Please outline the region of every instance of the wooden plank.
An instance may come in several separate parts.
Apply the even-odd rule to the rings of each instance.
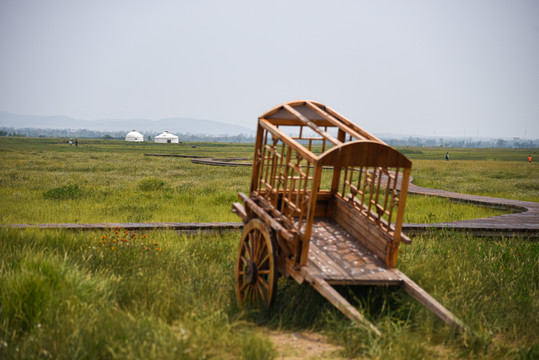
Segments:
[[[363,136],[371,140],[378,142],[382,144],[386,144],[384,142],[376,137],[370,133],[364,130],[348,119],[330,107],[324,106],[324,109],[330,114],[335,117],[354,130]]]
[[[383,218],[378,216],[376,212],[372,210],[369,211],[366,205],[365,205],[356,197],[354,197],[350,194],[343,198],[339,193],[338,197],[342,199],[352,207],[349,201],[353,201],[354,207],[355,209],[360,208],[363,216],[367,217],[366,213],[369,214],[368,218],[372,223],[376,218],[376,221],[379,221],[380,225],[376,225],[391,238],[393,238],[391,234],[395,232],[395,224],[389,225],[387,221]],[[378,204],[372,204],[376,207],[382,209],[382,207]],[[387,208],[383,213],[387,215],[388,213]],[[411,244],[411,240],[406,238],[405,240],[409,241]],[[401,236],[403,235],[401,231]]]
[[[306,220],[306,224],[303,236],[303,238],[307,240],[302,244],[300,260],[300,265],[306,265],[308,259],[308,255],[310,243],[310,239],[312,231],[312,227],[316,210],[316,204],[318,191],[316,190],[320,188],[322,172],[322,167],[316,165],[314,178],[311,186],[313,190],[311,196],[309,200],[308,209]]]
[[[275,119],[287,119],[290,115],[283,107],[284,104],[282,104],[278,106],[263,114],[261,117],[267,118],[272,120]],[[284,103],[286,104],[290,106],[297,107],[305,107],[305,100],[293,100],[295,101],[291,101]],[[321,120],[323,119],[321,118],[317,118]]]
[[[322,278],[328,281],[328,279],[324,274],[323,270],[321,270],[318,266],[316,261],[314,261],[310,258],[307,264],[302,268],[308,268],[308,271],[314,275]]]
[[[288,117],[290,118],[274,118],[262,117],[272,123],[273,125],[278,126],[300,126],[304,125],[304,123],[298,119],[292,116]],[[333,127],[332,123],[326,120],[311,119],[312,122],[319,127]]]
[[[342,143],[326,132],[321,129],[315,124],[308,119],[308,118],[304,116],[299,112],[287,104],[286,104],[282,106],[289,112],[293,115],[295,116],[306,125],[310,127],[311,129],[330,142],[335,145],[341,145]]]
[[[402,281],[396,277],[386,278],[368,278],[362,277],[360,278],[356,278],[350,281],[349,280],[333,279],[325,279],[328,284],[332,285],[355,286],[402,286]]]
[[[266,130],[283,141],[295,151],[308,161],[312,163],[316,160],[317,156],[304,147],[291,137],[286,134],[277,128],[267,120],[262,118],[259,120],[259,124]]]
[[[397,212],[397,216],[395,222],[395,228],[393,242],[389,244],[388,251],[386,257],[386,264],[391,267],[396,267],[399,245],[402,229],[402,225],[404,214],[407,191],[409,180],[410,168],[405,168],[402,178],[401,184],[401,188],[399,198],[399,202]]]
[[[313,235],[311,239],[311,245],[324,252],[327,258],[326,262],[331,261],[347,275],[340,278],[331,278],[331,280],[340,280],[353,279],[361,273],[360,267],[363,267],[367,261],[361,257],[367,253],[366,249],[360,250],[354,238],[334,221],[327,219],[317,219],[316,224],[313,228]]]
[[[317,159],[319,165],[323,165],[345,167],[361,166],[368,167],[384,167],[411,168],[411,161],[398,151],[384,144],[369,140],[361,141],[359,140],[342,144],[334,147],[324,153],[319,155]]]
[[[292,139],[296,140],[311,141],[324,141],[325,139],[321,137],[312,137],[292,136]]]
[[[408,245],[412,244],[412,240],[403,232],[402,227],[402,223],[401,225],[401,236],[400,240],[407,245]]]
[[[403,224],[403,229],[406,233],[415,235],[424,234],[428,234],[433,231],[446,230],[456,231],[470,234],[479,237],[508,237],[517,236],[529,239],[539,239],[539,230],[531,228],[528,224],[517,223],[513,225],[504,223],[502,219],[500,222],[489,225],[484,223],[470,224],[462,224],[459,222],[443,224]]]
[[[342,215],[341,217],[337,211],[336,215],[339,219],[338,223],[347,231],[354,237],[354,240],[359,242],[380,259],[382,260],[385,259],[385,248],[383,243],[376,240],[375,236],[368,234],[366,230],[358,226],[358,223],[354,223],[352,222],[348,223],[344,221]]]
[[[467,330],[465,324],[437,301],[418,285],[396,268],[394,272],[398,273],[403,282],[403,289],[410,295],[450,326],[458,328],[462,330]]]
[[[372,253],[355,239],[344,229],[333,220],[327,219],[317,219],[315,225],[313,225],[313,234],[311,238],[311,250],[309,254],[309,266],[313,261],[322,264],[317,267],[325,268],[323,265],[331,261],[336,267],[345,272],[348,276],[337,277],[334,273],[325,276],[320,274],[328,283],[335,284],[360,285],[399,285],[401,281],[392,269],[387,269],[381,259],[375,258]],[[312,257],[314,249],[320,249],[324,256],[320,256]]]
[[[208,158],[196,159],[193,158],[189,160],[194,164],[198,164],[214,166],[238,167],[248,167],[252,166],[252,163],[244,163],[232,162],[233,160],[220,161]]]
[[[352,128],[348,126],[331,115],[310,101],[306,101],[306,106],[313,110],[323,117],[334,126],[340,129],[359,140],[369,140],[368,138],[363,136],[357,132]],[[339,139],[339,141],[344,142],[344,141]]]
[[[232,212],[236,214],[241,218],[243,223],[246,223],[249,219],[248,215],[247,214],[243,205],[239,203],[235,202],[234,201],[232,208]]]
[[[323,273],[325,278],[335,278],[349,280],[353,280],[353,278],[343,269],[339,266],[338,262],[329,256],[327,252],[311,242],[310,247],[312,248],[309,252],[309,260],[314,262],[317,266]]]
[[[304,276],[296,269],[293,263],[293,260],[290,260],[285,257],[281,256],[280,255],[277,259],[277,261],[278,271],[284,276],[288,277],[292,277],[297,283],[301,285],[305,280]]]
[[[240,192],[238,195],[250,209],[251,209],[269,226],[275,231],[279,233],[283,238],[292,243],[293,243],[294,239],[294,235],[292,234],[285,228],[269,215],[251,199],[244,194]]]
[[[162,222],[160,223],[53,223],[31,224],[2,224],[0,227],[4,227],[20,229],[36,228],[43,229],[55,229],[78,230],[99,230],[119,228],[129,230],[176,230],[188,232],[193,232],[197,231],[204,232],[210,232],[228,230],[235,230],[243,228],[243,223],[240,222],[236,223],[178,223]]]
[[[258,184],[262,154],[261,150],[264,140],[264,133],[263,129],[259,123],[257,129],[255,145],[253,159],[253,163],[251,175],[250,193],[258,190]]]
[[[164,157],[172,157],[187,158],[191,159],[192,158],[207,158],[207,156],[197,155],[188,155],[170,154],[151,154],[147,153],[149,154],[144,154],[144,156]],[[247,159],[246,157],[245,159]]]
[[[353,209],[340,198],[335,198],[335,211],[334,220],[355,238],[378,256],[381,260],[385,259],[387,248],[387,239],[384,239],[383,235],[384,233],[374,224],[370,224],[370,221],[366,219],[358,212]]]
[[[329,217],[331,216],[329,212],[331,199],[320,199],[320,197],[317,197],[315,212],[314,217],[315,215],[315,218],[325,217]]]
[[[367,217],[364,212],[362,212],[339,196],[336,196],[335,204],[342,210],[350,214],[355,223],[362,228],[362,230],[378,239],[383,245],[383,251],[385,252],[387,244],[393,241],[391,235],[387,233],[385,229],[387,226],[385,221],[381,220],[380,225],[375,222],[377,215],[371,211],[370,213],[371,217]],[[361,206],[361,202],[354,198],[354,204]],[[363,211],[367,211],[363,206]]]
[[[328,300],[347,317],[351,320],[365,325],[378,336],[381,336],[381,332],[352,306],[349,302],[324,280],[319,277],[315,276],[304,267],[300,271],[308,282],[324,297]]]

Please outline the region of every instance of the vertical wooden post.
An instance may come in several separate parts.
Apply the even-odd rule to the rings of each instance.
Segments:
[[[338,164],[334,164],[334,169],[333,174],[331,191],[334,194],[338,193],[340,178],[341,169],[342,167],[340,163]],[[338,140],[344,143],[345,141],[346,133],[341,129],[339,129],[338,136]]]
[[[386,253],[386,265],[391,268],[397,267],[396,265],[401,234],[407,193],[411,168],[405,168],[402,175],[400,188],[398,209],[397,210],[397,215],[395,225],[393,240],[392,242],[388,243],[388,250]]]
[[[322,166],[314,162],[313,166],[315,170],[312,185],[311,194],[308,207],[308,211],[306,219],[305,232],[302,236],[302,244],[300,260],[300,266],[304,266],[307,264],[310,239],[312,227],[316,206],[317,196],[321,182]]]
[[[252,171],[250,190],[250,195],[254,191],[258,191],[258,182],[259,174],[260,168],[259,170],[261,160],[260,158],[262,155],[262,148],[264,131],[259,123],[257,127],[257,132],[254,153]]]

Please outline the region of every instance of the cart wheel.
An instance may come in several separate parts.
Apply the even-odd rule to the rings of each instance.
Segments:
[[[270,307],[276,293],[277,275],[275,251],[270,232],[264,223],[258,219],[252,219],[247,224],[244,229],[239,248],[235,271],[236,287],[236,293],[238,302],[241,307],[246,305],[255,308]]]

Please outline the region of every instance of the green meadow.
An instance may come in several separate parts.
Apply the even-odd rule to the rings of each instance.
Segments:
[[[389,359],[443,359],[466,358],[489,359],[531,359],[539,357],[539,246],[535,240],[513,238],[480,238],[445,230],[412,237],[413,244],[400,249],[398,267],[469,326],[467,334],[456,333],[400,289],[377,287],[338,287],[383,334],[381,338],[348,320],[308,285],[298,285],[292,280],[280,279],[275,303],[270,312],[254,312],[236,307],[233,271],[240,231],[207,234],[189,234],[172,231],[131,232],[120,229],[101,231],[19,230],[0,228],[0,358],[103,359],[211,359],[271,359],[277,356],[276,348],[265,334],[266,329],[320,332],[342,349],[334,357]],[[239,192],[248,192],[251,170],[247,167],[218,167],[192,164],[188,158],[147,156],[143,154],[182,154],[217,158],[253,156],[253,145],[197,143],[182,144],[126,143],[122,141],[80,139],[78,147],[69,146],[66,139],[4,137],[0,139],[0,223],[197,222],[238,222],[238,218],[229,211]],[[527,157],[538,149],[480,149],[400,148],[413,162],[412,176],[416,185],[465,193],[539,202],[539,171],[536,163],[528,164]],[[405,223],[430,223],[492,216],[511,212],[422,196],[408,196]],[[451,160],[445,162],[445,152],[449,151]]]

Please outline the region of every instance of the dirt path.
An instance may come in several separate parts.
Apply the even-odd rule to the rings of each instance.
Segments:
[[[311,332],[296,332],[268,330],[264,331],[273,343],[277,352],[276,360],[301,360],[328,359],[339,360],[346,358],[339,356],[339,352],[342,348],[328,342],[326,337],[317,333]]]

